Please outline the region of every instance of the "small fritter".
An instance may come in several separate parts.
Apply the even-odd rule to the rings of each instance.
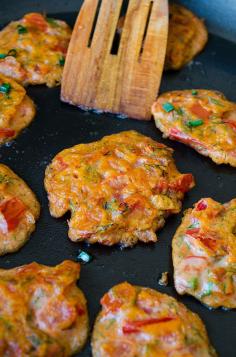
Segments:
[[[147,243],[157,241],[155,231],[163,226],[168,215],[179,212],[181,208],[181,201],[188,190],[194,186],[193,176],[189,174],[180,174],[177,170],[172,157],[172,149],[134,131],[127,131],[105,137],[99,141],[88,144],[81,144],[62,151],[56,156],[46,170],[45,185],[48,194],[51,215],[55,217],[62,217],[69,209],[71,213],[71,218],[69,222],[69,238],[74,241],[81,241],[85,240],[90,243],[98,242],[105,245],[111,245],[119,243],[123,246],[132,246],[139,240]]]
[[[25,15],[22,19],[12,22],[3,29],[0,33],[0,72],[8,76],[25,85],[30,84],[46,84],[49,88],[60,84],[61,80],[63,67],[67,50],[71,35],[71,30],[67,24],[63,21],[48,18],[39,13],[30,13]]]
[[[2,255],[19,250],[26,242],[35,228],[35,223],[39,216],[40,206],[34,194],[22,179],[21,179],[11,170],[6,166],[0,163],[0,255]]]
[[[166,294],[162,294],[152,289],[143,287],[133,286],[127,283],[122,283],[112,288],[101,300],[102,310],[98,316],[94,327],[92,339],[92,349],[93,357],[199,357],[214,357],[216,354],[208,339],[206,330],[198,315],[188,310],[185,306]]]
[[[227,100],[225,96],[220,92],[207,90],[185,90],[181,91],[175,91],[162,94],[153,105],[152,110],[155,120],[156,126],[163,132],[163,136],[175,140],[179,141],[190,146],[204,156],[209,156],[216,164],[229,164],[236,167],[236,104]]]
[[[178,70],[192,60],[198,53],[202,51],[206,44],[208,39],[208,33],[206,28],[202,20],[201,20],[189,10],[182,6],[178,4],[171,4],[169,8],[170,19],[169,22],[169,31],[165,64],[165,70]]]
[[[35,107],[33,101],[27,96],[24,88],[13,80],[7,77],[0,74],[0,145],[13,139],[19,134],[21,130],[27,127],[33,119],[35,115]]]
[[[70,261],[66,261],[54,267],[50,267],[34,263],[8,270],[0,269],[0,309],[1,313],[0,324],[0,356],[23,357],[68,357],[79,351],[83,346],[87,338],[88,332],[88,317],[86,301],[84,296],[80,289],[76,286],[76,282],[80,274],[80,264]]]
[[[166,57],[165,62],[165,70],[178,70],[189,62],[201,51],[202,51],[206,44],[208,39],[208,33],[203,21],[196,16],[189,10],[182,6],[178,4],[170,4],[169,9],[170,18],[169,19],[169,29],[167,47]],[[121,17],[118,23],[117,31],[121,35],[124,24],[125,17]]]
[[[193,209],[188,209],[173,239],[173,253],[175,285],[177,292],[182,295],[186,293],[192,295],[210,307],[216,308],[221,306],[227,308],[236,308],[236,205],[236,199],[231,200],[230,202],[223,205],[209,198],[205,198],[196,203]]]

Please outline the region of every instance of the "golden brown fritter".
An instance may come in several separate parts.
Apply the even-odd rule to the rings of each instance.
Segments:
[[[195,204],[193,209],[188,209],[173,239],[173,254],[175,285],[177,292],[182,295],[186,293],[192,295],[210,307],[214,307],[236,308],[236,203],[236,199],[222,205],[210,198],[204,198]]]
[[[189,10],[182,6],[178,4],[170,4],[169,9],[170,16],[169,23],[169,30],[165,63],[165,70],[178,70],[192,60],[205,46],[207,42],[208,38],[208,33],[203,21],[196,16]],[[118,23],[118,33],[121,35],[124,24],[124,17],[121,17]]]
[[[45,84],[50,87],[60,84],[62,75],[62,71],[69,42],[71,35],[71,31],[69,27],[64,21],[48,18],[39,13],[30,13],[25,15],[22,19],[12,22],[3,29],[0,33],[0,72],[10,77],[23,84]]]
[[[203,21],[196,16],[189,10],[182,6],[178,4],[171,4],[169,8],[170,17],[169,24],[169,31],[165,64],[165,70],[178,70],[192,60],[205,46],[207,42],[208,38],[208,33]]]
[[[17,251],[24,245],[29,238],[31,233],[35,230],[35,223],[39,216],[40,206],[34,194],[22,179],[21,179],[11,170],[6,166],[0,163],[0,255]]]
[[[27,96],[24,88],[13,80],[8,77],[4,76],[0,73],[0,144],[7,142],[15,138],[19,134],[21,130],[28,126],[33,119],[35,115],[35,107],[33,101]]]
[[[35,263],[30,264],[8,270],[0,269],[0,309],[1,313],[0,322],[0,356],[23,357],[68,357],[79,351],[83,346],[87,338],[88,332],[88,317],[86,301],[84,296],[80,289],[76,286],[76,282],[80,274],[80,264],[70,261],[66,261],[54,267],[49,267]]]
[[[102,309],[98,316],[94,327],[92,339],[92,349],[93,357],[198,357],[215,357],[216,353],[210,344],[205,327],[199,317],[173,298],[149,288],[133,286],[127,283],[122,283],[115,286],[101,299]]]
[[[74,241],[85,240],[90,243],[98,242],[107,245],[119,243],[125,246],[132,246],[139,240],[145,242],[155,242],[157,239],[155,231],[163,226],[167,215],[180,212],[181,206],[181,201],[188,190],[194,186],[194,181],[191,174],[180,174],[177,170],[172,157],[172,149],[134,131],[127,131],[105,137],[99,141],[88,144],[81,144],[62,151],[56,156],[46,170],[45,185],[48,194],[51,216],[60,217],[70,210],[72,215],[69,224],[69,238]]]
[[[236,104],[227,100],[223,94],[219,92],[207,90],[184,90],[182,91],[175,91],[162,94],[153,105],[152,110],[156,125],[163,133],[165,137],[179,141],[190,146],[196,150],[201,154],[205,156],[209,156],[212,160],[218,164],[229,164],[236,167]]]

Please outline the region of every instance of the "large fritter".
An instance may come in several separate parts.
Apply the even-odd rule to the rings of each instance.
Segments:
[[[169,10],[170,16],[169,27],[169,31],[166,56],[165,67],[166,70],[172,69],[173,70],[178,70],[189,62],[204,48],[206,44],[208,39],[208,35],[207,30],[202,20],[201,20],[190,11],[184,7],[180,5],[176,4],[171,4]]]
[[[54,267],[49,267],[35,263],[8,270],[0,269],[0,309],[1,313],[0,322],[0,355],[12,357],[66,357],[72,355],[81,349],[86,340],[88,332],[88,317],[85,297],[81,291],[76,287],[76,282],[80,274],[80,265],[71,261],[66,261]]]
[[[188,190],[195,185],[191,174],[180,174],[177,170],[173,161],[171,149],[144,136],[134,131],[128,131],[104,137],[99,141],[88,144],[81,144],[60,152],[46,170],[45,185],[49,199],[51,216],[60,217],[70,210],[72,215],[69,224],[69,237],[74,241],[80,241],[85,240],[90,243],[98,242],[107,245],[119,243],[125,246],[132,246],[139,240],[145,242],[156,242],[155,231],[163,226],[167,216],[172,213],[178,213],[181,208],[181,201]]]
[[[196,203],[193,209],[187,210],[182,222],[175,235],[173,241],[173,258],[175,271],[174,275],[175,279],[175,286],[179,294],[188,294],[192,295],[210,307],[214,307],[236,308],[236,203],[236,198],[223,205],[209,198],[205,198]]]
[[[217,164],[229,164],[236,167],[236,104],[227,100],[223,94],[219,92],[207,90],[185,90],[181,91],[175,91],[162,94],[154,104],[152,108],[152,112],[154,116],[156,125],[163,133],[165,137],[179,141],[190,146],[203,155],[208,156]]]
[[[11,140],[17,136],[21,130],[28,126],[33,119],[35,115],[35,107],[33,101],[27,96],[24,88],[13,80],[5,76],[0,74],[0,145]]]
[[[97,318],[94,328],[92,339],[92,347],[93,357],[203,357],[212,357],[217,355],[209,342],[206,330],[202,322],[198,316],[190,311],[182,304],[178,302],[173,298],[169,296],[148,288],[133,286],[127,283],[122,283],[112,288],[108,293],[104,295],[101,301],[102,309]]]
[[[30,13],[25,15],[22,19],[12,22],[3,29],[0,33],[0,72],[15,79],[19,82],[25,84],[45,84],[50,87],[60,84],[64,62],[71,34],[69,26],[63,21],[48,18],[38,13]]]
[[[7,253],[14,252],[24,245],[35,228],[35,223],[39,216],[40,206],[34,194],[22,179],[21,179],[11,170],[6,166],[0,163],[0,255],[3,255]]]

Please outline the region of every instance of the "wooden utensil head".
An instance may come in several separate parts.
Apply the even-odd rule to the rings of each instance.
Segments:
[[[151,107],[157,96],[163,71],[168,32],[168,0],[131,0],[124,2],[124,0],[85,0],[83,4],[75,25],[69,47],[63,74],[61,94],[61,100],[83,108],[90,108],[119,114],[123,114],[133,118],[147,120],[151,119]],[[123,28],[119,35],[117,29],[117,24],[124,11],[125,17]]]

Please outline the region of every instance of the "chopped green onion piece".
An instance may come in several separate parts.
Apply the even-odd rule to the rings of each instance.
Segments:
[[[2,83],[4,84],[0,85],[0,92],[8,94],[9,93],[11,89],[11,85],[8,83]]]
[[[64,66],[65,62],[65,58],[63,57],[62,56],[59,60],[59,64],[60,66]]]
[[[8,52],[7,56],[9,56],[16,57],[17,53],[16,49],[10,49]]]
[[[7,57],[7,55],[6,54],[2,54],[1,52],[0,57],[0,59],[3,59]]]
[[[218,100],[212,97],[209,97],[209,101],[213,104],[215,104],[219,106],[224,107],[224,105]]]
[[[199,119],[197,120],[188,121],[187,124],[188,127],[197,127],[203,124],[203,120]]]
[[[17,28],[18,34],[24,34],[28,32],[27,28],[19,24],[18,26],[17,24]]]
[[[79,253],[77,257],[78,262],[80,262],[82,264],[86,264],[92,261],[93,257],[89,254],[86,252],[82,250],[79,250]]]
[[[192,95],[197,95],[198,93],[198,91],[196,90],[192,90]]]
[[[174,110],[175,109],[173,105],[171,103],[167,102],[163,104],[162,107],[167,113],[168,113]]]
[[[188,281],[188,283],[189,287],[193,290],[196,290],[198,287],[198,278],[196,277],[193,278]]]

